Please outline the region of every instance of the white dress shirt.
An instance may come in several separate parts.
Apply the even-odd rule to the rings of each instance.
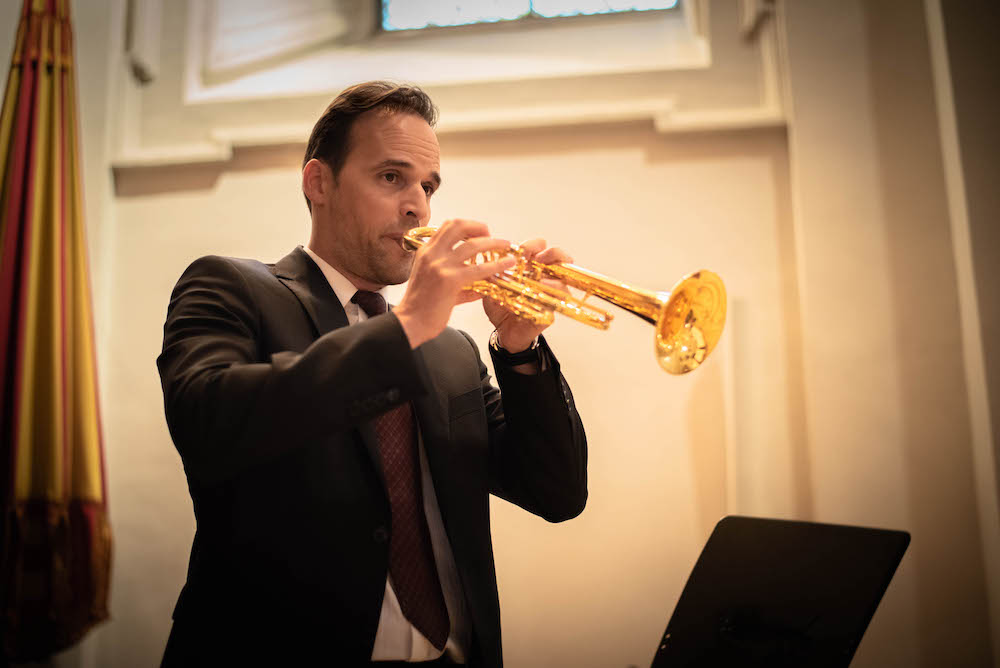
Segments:
[[[470,643],[471,630],[457,568],[441,516],[419,428],[417,424],[424,511],[428,524],[437,569],[451,624],[450,635],[443,651],[437,650],[426,637],[410,623],[403,613],[391,583],[391,576],[387,573],[385,592],[372,655],[372,661],[431,661],[446,653],[457,663],[464,663]],[[367,316],[359,306],[351,301],[357,289],[350,281],[305,245],[305,251],[322,271],[343,307],[350,325],[367,320]],[[384,288],[378,292],[385,298],[387,292]]]

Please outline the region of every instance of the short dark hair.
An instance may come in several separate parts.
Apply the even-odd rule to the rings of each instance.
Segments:
[[[416,86],[397,84],[386,81],[371,81],[352,86],[341,92],[331,103],[315,124],[308,141],[303,162],[303,168],[313,157],[330,166],[335,179],[344,165],[350,149],[349,143],[350,131],[360,114],[376,109],[392,113],[409,113],[421,117],[432,127],[436,124],[438,112],[436,107],[427,94]],[[306,196],[307,205],[311,211],[311,203]]]

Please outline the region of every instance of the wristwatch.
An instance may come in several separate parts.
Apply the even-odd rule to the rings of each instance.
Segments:
[[[512,353],[501,347],[497,330],[494,330],[491,336],[489,344],[493,355],[510,366],[515,366],[539,361],[538,348],[538,337],[536,337],[529,347],[522,351],[516,353]]]

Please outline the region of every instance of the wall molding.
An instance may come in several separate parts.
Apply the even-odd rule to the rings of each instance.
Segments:
[[[787,124],[784,116],[775,110],[760,108],[690,112],[677,112],[667,103],[640,108],[621,109],[619,105],[589,105],[537,108],[508,109],[500,111],[457,114],[442,122],[435,128],[439,136],[488,131],[650,121],[658,133],[668,135],[694,134],[783,128]],[[211,141],[153,147],[136,147],[118,152],[111,166],[117,170],[189,164],[226,163],[233,159],[234,150],[305,143],[312,128],[312,124],[277,124],[248,127],[221,127],[210,130]]]

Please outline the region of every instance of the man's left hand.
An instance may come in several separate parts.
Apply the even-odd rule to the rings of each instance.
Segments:
[[[500,344],[507,351],[513,353],[520,352],[528,348],[539,334],[546,329],[547,325],[538,325],[517,316],[497,302],[489,298],[483,298],[484,311],[497,330]],[[527,259],[546,264],[563,262],[570,263],[574,260],[564,251],[557,247],[546,248],[546,242],[542,239],[534,239],[523,243],[519,246],[525,253]],[[565,286],[562,282],[551,279],[543,279],[543,283],[566,290]]]

